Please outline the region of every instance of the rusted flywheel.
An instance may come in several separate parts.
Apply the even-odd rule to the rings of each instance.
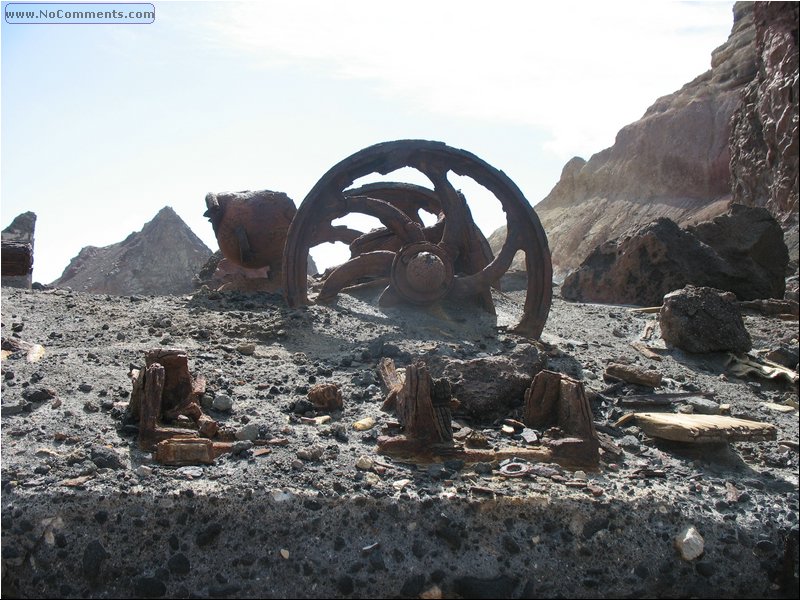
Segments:
[[[367,276],[389,277],[389,284],[381,297],[388,302],[400,300],[419,305],[431,304],[446,297],[458,299],[476,298],[488,309],[493,311],[490,288],[510,267],[515,254],[521,250],[526,255],[527,291],[522,320],[514,329],[518,333],[535,338],[540,337],[550,309],[552,294],[552,265],[546,237],[538,217],[519,189],[506,175],[470,153],[438,142],[419,140],[402,140],[378,144],[360,151],[337,164],[323,176],[305,198],[290,226],[283,256],[284,293],[289,306],[307,305],[307,261],[310,248],[325,241],[341,241],[351,245],[352,258],[331,272],[318,296],[318,301],[330,300],[341,290]],[[473,221],[464,197],[448,182],[447,175],[451,172],[470,178],[488,190],[499,200],[506,215],[508,233],[499,254],[493,258]],[[414,168],[431,180],[433,191],[415,185],[400,189],[404,184],[375,184],[352,190],[348,189],[356,179],[375,173],[386,175],[404,167]],[[363,235],[345,227],[331,225],[332,221],[351,213],[362,213],[378,218],[389,231]],[[438,224],[425,228],[416,215],[417,208],[440,213]],[[379,235],[395,238],[371,243]]]

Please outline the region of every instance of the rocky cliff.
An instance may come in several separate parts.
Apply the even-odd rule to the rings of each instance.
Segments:
[[[800,150],[798,138],[798,100],[800,96],[800,86],[798,74],[798,22],[800,6],[797,2],[757,2],[753,8],[757,75],[745,88],[740,105],[734,113],[730,140],[731,156],[732,189],[734,201],[753,206],[765,206],[787,229],[787,242],[796,270],[798,250],[797,230],[798,214],[798,169]]]
[[[735,4],[733,27],[729,39],[712,53],[710,69],[674,93],[659,99],[649,108],[641,119],[620,129],[613,146],[594,155],[588,162],[576,156],[565,165],[560,179],[549,195],[535,207],[547,233],[557,278],[576,268],[593,248],[635,226],[640,226],[661,217],[668,217],[681,225],[707,219],[725,212],[731,197],[731,187],[729,139],[731,117],[739,104],[743,90],[756,76],[755,33],[752,2]]]
[[[122,242],[103,247],[86,246],[72,259],[60,278],[51,284],[57,287],[70,287],[74,290],[122,295],[127,294],[152,294],[159,295],[187,293],[193,290],[192,279],[212,253],[175,212],[171,207],[165,207],[138,232],[132,233]]]

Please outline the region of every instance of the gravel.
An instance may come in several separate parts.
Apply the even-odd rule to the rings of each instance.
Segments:
[[[450,360],[488,359],[528,345],[504,327],[518,322],[522,302],[518,292],[496,293],[497,318],[468,307],[444,307],[443,315],[405,308],[378,309],[373,296],[340,294],[335,305],[288,309],[277,295],[204,292],[182,297],[117,297],[58,290],[28,291],[2,288],[2,337],[45,346],[45,355],[30,363],[22,351],[4,358],[2,365],[2,536],[3,592],[13,597],[416,597],[423,593],[448,597],[795,597],[797,590],[798,488],[798,413],[763,410],[762,403],[797,399],[797,388],[780,380],[741,379],[725,373],[725,355],[692,355],[660,346],[657,327],[649,341],[639,337],[655,317],[616,306],[565,303],[557,297],[538,350],[549,368],[583,380],[590,394],[595,423],[620,450],[603,454],[600,469],[577,475],[555,464],[534,464],[524,477],[504,477],[494,463],[417,465],[376,454],[377,436],[395,416],[379,410],[385,393],[374,371],[380,357],[393,357],[399,368],[421,356],[436,374]],[[166,467],[137,448],[135,426],[123,418],[130,391],[129,368],[143,366],[145,350],[161,346],[166,335],[171,346],[188,350],[190,369],[208,381],[203,404],[210,416],[239,434],[238,449],[205,466]],[[771,421],[779,428],[778,440],[699,448],[649,439],[631,423],[613,424],[629,410],[618,399],[650,391],[630,383],[614,389],[601,376],[610,363],[634,365],[663,375],[659,392],[713,392],[714,405],[729,404],[731,416]],[[744,320],[757,352],[797,343],[796,323],[745,313]],[[455,414],[456,434],[469,428],[494,447],[528,444],[522,436],[501,434],[502,419]],[[318,414],[305,395],[317,383],[337,383],[345,402],[341,410]],[[704,541],[703,554],[692,560],[682,559],[674,540],[691,526]],[[647,358],[630,344],[644,341],[663,359]],[[521,420],[521,401],[501,416]],[[352,424],[374,418],[374,428],[358,432]],[[333,419],[324,425],[310,418],[326,414]],[[83,410],[88,401],[102,410]]]

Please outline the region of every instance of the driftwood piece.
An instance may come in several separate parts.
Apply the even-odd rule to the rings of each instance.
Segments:
[[[0,268],[3,276],[25,276],[31,273],[33,268],[33,249],[30,243],[17,241],[3,240],[0,249]]]
[[[777,428],[771,424],[717,415],[658,413],[635,413],[635,418],[638,426],[649,436],[675,441],[693,443],[718,443],[723,442],[773,440],[777,438]]]
[[[746,310],[752,310],[760,313],[766,316],[775,316],[790,315],[796,317],[800,316],[800,306],[797,301],[786,299],[761,299],[746,301],[738,301],[737,303],[740,308]]]
[[[382,358],[378,365],[378,372],[380,377],[388,391],[385,399],[382,405],[381,410],[385,412],[389,412],[395,408],[396,404],[397,395],[403,387],[404,378],[397,371],[394,362],[391,358]]]

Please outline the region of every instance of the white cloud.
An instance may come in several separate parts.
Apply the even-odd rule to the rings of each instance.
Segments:
[[[371,82],[379,92],[401,100],[418,109],[434,113],[534,126],[549,132],[548,149],[564,159],[576,154],[586,156],[610,145],[620,127],[640,117],[653,100],[676,89],[710,67],[710,51],[726,39],[732,23],[731,3],[634,2],[564,2],[556,3],[411,0],[399,3],[352,0],[337,2],[302,1],[230,3],[214,6],[216,14],[209,31],[219,45],[237,50],[264,67],[287,66],[317,70],[323,75]]]

